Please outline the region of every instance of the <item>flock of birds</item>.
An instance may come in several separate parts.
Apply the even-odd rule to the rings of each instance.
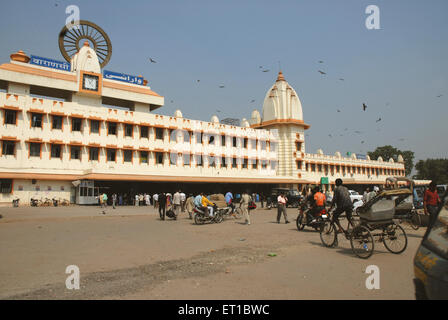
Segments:
[[[368,107],[366,104],[367,103],[362,103],[362,111],[364,112],[366,111]],[[318,70],[319,73],[323,76],[327,75],[327,73],[321,70]],[[380,117],[374,122],[378,123],[382,121],[382,118]],[[362,134],[362,132],[358,131],[354,131],[355,134]],[[444,95],[440,94],[435,97],[440,98]],[[323,64],[324,62],[325,61],[319,60],[318,63]],[[405,141],[405,139],[404,138],[400,138],[399,141]],[[342,78],[339,78],[340,81],[344,81],[346,79]],[[333,136],[332,134],[328,134],[328,135],[331,139]],[[391,104],[388,102],[387,101],[386,106],[388,106]],[[339,113],[342,111],[339,109],[337,109],[337,112]],[[363,140],[362,139],[361,144],[363,144],[366,142]],[[347,131],[348,129],[349,128],[345,128],[344,131]],[[380,130],[378,127],[377,132],[381,131]],[[342,134],[338,135],[341,137],[344,135]]]
[[[266,68],[263,66],[259,66],[259,70],[264,73],[270,72],[270,69]],[[362,103],[362,111],[365,113],[368,107],[366,103]],[[326,76],[328,72],[322,71],[320,68],[318,71],[322,76]],[[155,59],[151,58],[149,58],[149,62],[152,63],[157,63]],[[382,120],[381,116],[374,122],[378,123],[382,121]],[[360,135],[364,133],[360,131],[354,131],[355,134]],[[318,61],[319,65],[324,63],[323,59]],[[225,88],[225,85],[220,84],[219,87],[221,89]],[[256,99],[252,99],[251,98],[250,103],[255,103]],[[345,79],[343,78],[338,78],[339,81],[345,81]],[[440,98],[444,95],[440,94],[435,97]],[[215,111],[218,113],[222,113],[222,111],[218,109]],[[333,138],[333,134],[328,134],[329,138]],[[400,137],[399,141],[405,141],[405,139]],[[361,144],[365,144],[365,140],[361,140]],[[341,109],[337,109],[338,113],[342,112]],[[388,106],[391,104],[387,101],[386,106]],[[339,134],[340,138],[341,137],[345,136],[343,134]],[[199,79],[195,81],[198,83],[201,81]],[[344,131],[348,131],[348,128],[345,128]],[[175,101],[171,100],[170,102],[172,103]],[[377,128],[377,132],[381,131]],[[309,136],[307,133],[305,136]]]

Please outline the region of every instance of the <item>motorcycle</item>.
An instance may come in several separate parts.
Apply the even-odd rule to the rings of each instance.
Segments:
[[[325,220],[329,218],[328,212],[325,208],[320,211],[316,217],[311,214],[313,208],[309,208],[306,204],[302,204],[300,208],[299,209],[299,213],[296,222],[297,228],[299,231],[303,230],[306,226],[314,228],[317,232],[318,229],[319,231]]]
[[[38,206],[39,200],[37,199],[31,198],[30,201],[30,206],[36,207]]]
[[[219,212],[222,216],[224,218],[230,217],[234,217],[236,219],[240,219],[242,216],[243,215],[242,210],[240,207],[237,207],[232,203],[227,206],[228,207],[220,208],[216,211]]]
[[[17,198],[12,200],[13,207],[19,207],[19,199]]]
[[[217,210],[217,206],[215,205],[214,204],[213,211],[213,217],[212,217],[207,213],[206,215],[205,210],[204,210],[200,208],[196,207],[193,209],[194,217],[195,224],[199,224],[197,225],[203,224],[206,222],[217,223],[221,223],[223,220],[223,216],[221,211]]]

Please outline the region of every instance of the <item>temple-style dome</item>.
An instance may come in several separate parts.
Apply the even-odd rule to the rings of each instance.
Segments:
[[[181,110],[176,110],[174,113],[174,117],[181,118],[183,117]]]
[[[301,102],[296,92],[286,81],[281,70],[275,83],[268,91],[263,102],[262,121],[266,122],[274,120],[294,120],[303,121],[303,114]]]
[[[219,118],[215,115],[214,114],[211,118],[211,122],[214,123],[219,123]]]
[[[250,125],[246,118],[243,118],[241,121],[241,127],[250,127]]]
[[[71,65],[72,71],[82,71],[80,70],[96,73],[101,73],[101,68],[98,57],[94,49],[91,48],[86,40],[83,47],[81,47],[79,51],[71,58]]]
[[[253,124],[257,124],[261,123],[261,118],[260,114],[258,110],[253,110],[251,116],[250,123]]]

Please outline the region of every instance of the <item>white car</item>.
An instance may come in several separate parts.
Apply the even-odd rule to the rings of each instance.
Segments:
[[[361,195],[357,192],[353,190],[349,190],[350,196],[352,203],[354,203],[360,201],[361,201],[362,204],[362,202],[363,196]]]

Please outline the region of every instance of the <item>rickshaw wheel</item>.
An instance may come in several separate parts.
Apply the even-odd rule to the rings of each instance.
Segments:
[[[361,225],[357,225],[352,231],[350,237],[350,242],[352,250],[359,258],[366,259],[370,257],[373,253],[374,249],[374,240],[372,235],[368,228]]]
[[[322,242],[324,246],[328,247],[332,247],[335,245],[337,238],[336,228],[333,222],[329,221],[325,221],[322,225],[320,231],[320,237]]]
[[[383,229],[383,241],[384,245],[388,251],[395,254],[399,254],[406,250],[407,244],[407,236],[403,228],[399,225],[395,224],[391,224]]]
[[[416,212],[413,212],[411,218],[411,226],[414,230],[418,230],[421,225],[421,219],[420,215]]]

